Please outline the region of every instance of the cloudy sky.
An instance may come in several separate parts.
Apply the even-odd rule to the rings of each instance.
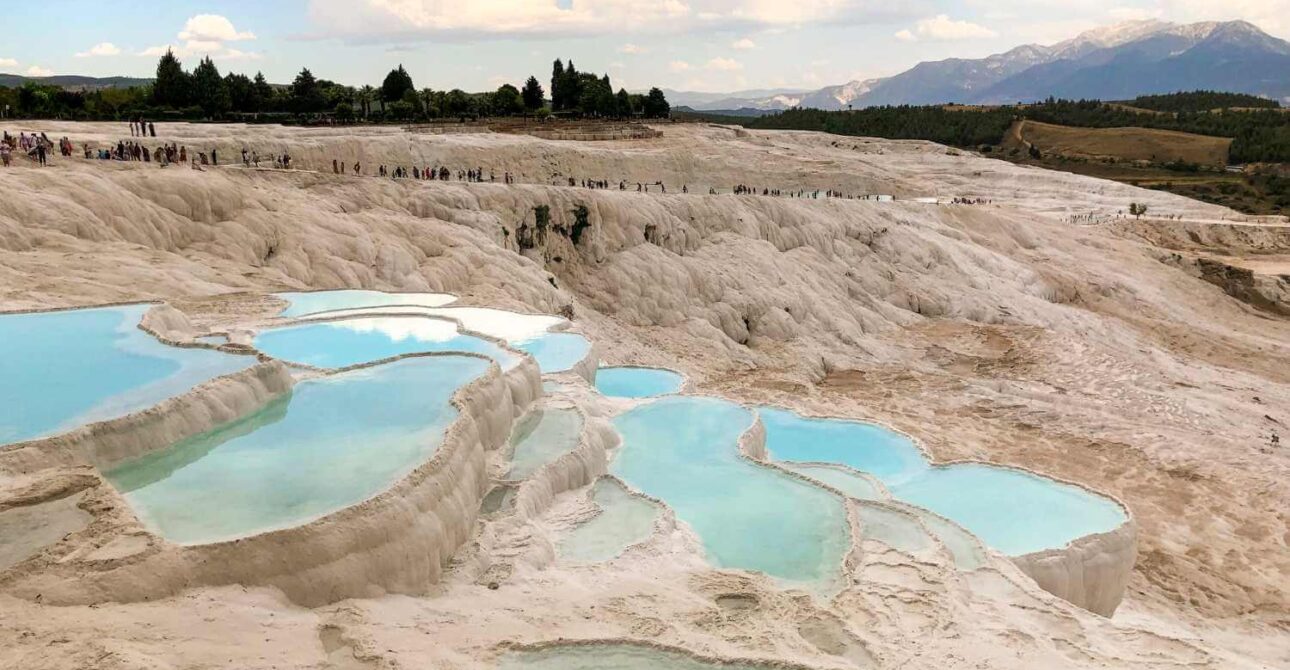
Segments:
[[[547,80],[554,57],[572,58],[581,70],[608,71],[616,84],[633,89],[655,85],[684,90],[721,91],[769,87],[811,88],[897,73],[918,62],[954,56],[979,57],[1028,42],[1053,43],[1090,28],[1135,19],[1156,18],[1178,22],[1242,18],[1281,38],[1290,38],[1290,0],[796,0],[268,0],[103,2],[99,0],[47,0],[8,3],[6,39],[0,42],[0,71],[31,75],[66,74],[151,76],[159,53],[172,46],[190,68],[203,54],[212,56],[222,71],[263,72],[273,82],[288,82],[303,65],[322,77],[349,84],[378,83],[389,68],[404,63],[419,87],[483,90],[507,82],[519,83],[531,73]]]

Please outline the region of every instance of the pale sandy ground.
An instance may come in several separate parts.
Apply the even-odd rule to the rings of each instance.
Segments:
[[[1162,193],[963,155],[929,143],[864,140],[807,133],[754,133],[698,126],[667,126],[663,140],[577,144],[498,135],[407,136],[395,129],[324,130],[159,124],[159,139],[207,148],[216,141],[226,163],[247,143],[264,154],[287,149],[300,167],[330,169],[330,160],[438,164],[516,172],[527,183],[577,177],[667,182],[669,195],[521,185],[401,182],[324,174],[112,164],[56,158],[53,168],[0,170],[0,308],[24,308],[165,297],[202,324],[266,312],[268,304],[252,295],[210,296],[291,288],[362,287],[453,292],[474,303],[555,313],[572,306],[577,326],[601,344],[610,363],[665,364],[692,375],[699,390],[822,413],[880,420],[918,437],[941,459],[969,457],[1016,464],[1097,487],[1127,501],[1138,521],[1140,557],[1125,601],[1111,621],[1079,610],[1040,592],[1000,561],[973,576],[872,546],[856,583],[831,600],[785,592],[760,576],[705,570],[687,530],[661,530],[647,546],[605,566],[520,567],[494,592],[461,567],[429,598],[393,596],[302,610],[268,589],[202,589],[160,602],[55,608],[0,595],[0,667],[196,668],[200,667],[487,668],[500,642],[602,637],[646,639],[711,655],[796,661],[815,667],[1285,667],[1290,665],[1289,526],[1290,321],[1236,300],[1171,263],[1166,233],[1060,224],[1069,213],[1112,214],[1139,200],[1154,213],[1220,221],[1232,212]],[[681,183],[698,193],[735,184],[924,196],[989,198],[989,206],[949,206],[676,194]],[[516,254],[515,227],[539,204],[551,205],[553,223],[568,225],[579,202],[590,208],[593,228],[580,249],[554,234],[542,253]],[[565,496],[526,538],[512,538],[521,552],[551,541],[579,515],[576,493]],[[80,143],[117,139],[122,124],[25,124]],[[1237,245],[1228,226],[1217,254],[1288,253],[1284,233]]]

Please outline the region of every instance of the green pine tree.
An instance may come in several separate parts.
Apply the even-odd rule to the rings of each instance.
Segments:
[[[169,48],[159,61],[153,86],[153,102],[160,107],[181,108],[190,104],[190,77],[182,68],[180,62]]]

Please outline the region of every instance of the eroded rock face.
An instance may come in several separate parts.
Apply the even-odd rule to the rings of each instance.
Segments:
[[[1012,561],[1026,574],[1033,578],[1043,589],[1076,605],[1110,618],[1123,600],[1137,557],[1137,535],[1135,522],[1130,520],[1114,531],[1079,538],[1064,548],[1012,557]]]
[[[1251,269],[1234,266],[1224,262],[1207,258],[1198,258],[1195,262],[1202,279],[1219,287],[1226,293],[1259,309],[1284,316],[1290,316],[1290,275],[1272,275],[1260,274]]]

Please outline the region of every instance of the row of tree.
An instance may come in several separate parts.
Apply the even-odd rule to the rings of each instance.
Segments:
[[[327,116],[345,122],[361,119],[369,121],[524,115],[545,116],[554,113],[569,116],[616,118],[667,118],[670,108],[662,91],[654,87],[647,95],[630,94],[622,88],[614,94],[608,78],[577,72],[571,62],[566,70],[558,59],[551,85],[552,101],[548,108],[545,92],[536,77],[529,77],[522,90],[508,83],[486,93],[468,93],[459,89],[439,91],[428,88],[417,89],[408,71],[401,65],[388,73],[379,87],[353,87],[318,78],[306,67],[286,86],[269,84],[261,72],[252,77],[234,73],[222,75],[210,57],[203,58],[190,73],[173,53],[169,51],[158,62],[155,79],[150,86],[79,91],[29,82],[18,88],[0,87],[0,102],[12,114],[35,117],[116,119],[135,116],[222,119],[253,115],[315,117]]]
[[[551,109],[557,113],[574,113],[586,116],[623,118],[642,115],[647,118],[665,118],[669,116],[670,106],[663,92],[657,88],[651,88],[647,95],[631,94],[621,87],[615,94],[608,73],[598,77],[592,73],[579,72],[571,60],[566,67],[559,58],[553,64],[551,83]],[[530,78],[530,82],[536,86],[536,79]]]
[[[1217,110],[1238,108],[1280,108],[1280,103],[1275,100],[1249,94],[1224,92],[1208,90],[1189,91],[1167,94],[1139,96],[1126,104],[1133,107],[1164,112],[1203,112]]]

